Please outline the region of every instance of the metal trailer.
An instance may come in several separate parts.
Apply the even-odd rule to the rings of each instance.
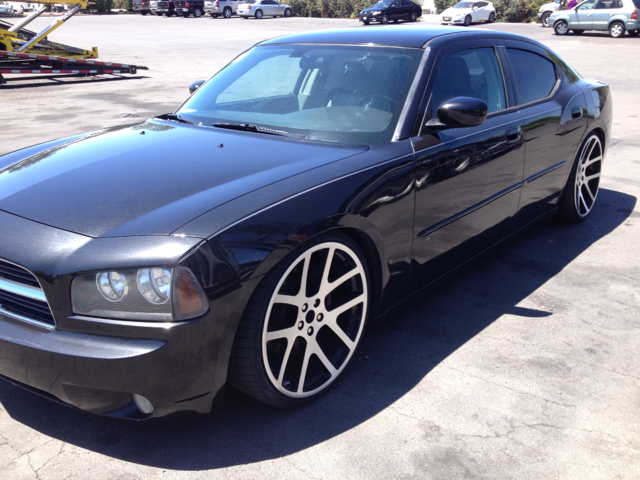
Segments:
[[[77,5],[63,16],[55,20],[39,34],[23,28],[44,12],[44,7],[14,25],[0,20],[0,84],[7,83],[2,74],[24,73],[29,74],[33,73],[66,74],[85,74],[89,75],[135,73],[139,70],[147,70],[147,67],[108,62],[98,62],[94,60],[98,58],[98,49],[94,46],[90,51],[50,41],[48,35],[67,21],[82,9],[87,7],[87,0],[39,0],[38,3],[48,4],[63,3]]]

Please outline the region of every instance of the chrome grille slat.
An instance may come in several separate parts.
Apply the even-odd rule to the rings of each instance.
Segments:
[[[0,313],[22,321],[54,327],[55,322],[44,294],[37,279],[27,269],[0,259]]]

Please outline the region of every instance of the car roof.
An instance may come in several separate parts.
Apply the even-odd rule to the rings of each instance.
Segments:
[[[421,25],[411,26],[401,25],[403,26],[391,26],[384,28],[364,28],[338,29],[295,34],[279,37],[262,42],[258,45],[285,44],[338,44],[391,46],[415,48],[423,48],[427,42],[435,38],[450,35],[460,36],[459,40],[477,38],[506,38],[531,42],[528,38],[515,34],[486,30],[457,27],[431,26],[426,27]]]

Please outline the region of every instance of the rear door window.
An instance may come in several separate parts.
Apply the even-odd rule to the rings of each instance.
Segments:
[[[524,104],[543,99],[550,95],[557,81],[556,70],[554,64],[550,61],[537,54],[523,50],[508,48],[507,51],[513,69],[515,80],[515,92],[517,104]]]

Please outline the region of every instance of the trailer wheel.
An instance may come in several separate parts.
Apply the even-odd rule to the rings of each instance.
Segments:
[[[263,12],[261,10],[257,10],[255,13],[255,18],[257,19],[261,19],[263,16]]]
[[[288,9],[285,9],[284,13],[284,17],[290,17],[292,16],[292,12],[291,9],[287,8]]]

